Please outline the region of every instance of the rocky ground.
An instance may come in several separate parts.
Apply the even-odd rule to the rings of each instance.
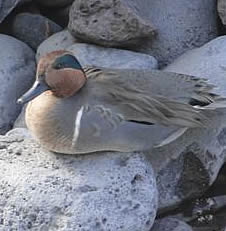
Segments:
[[[205,78],[217,86],[217,93],[226,97],[226,0],[142,0],[0,0],[0,159],[0,230],[7,231],[46,230],[74,231],[226,231],[226,225],[226,140],[226,120],[224,115],[214,119],[216,129],[211,130],[201,129],[188,130],[182,137],[166,146],[154,149],[148,152],[132,153],[99,153],[71,156],[49,152],[43,149],[32,139],[24,121],[24,109],[15,102],[32,84],[35,78],[36,64],[40,57],[53,50],[65,49],[73,52],[83,66],[88,65],[117,68],[158,69],[192,75]]]

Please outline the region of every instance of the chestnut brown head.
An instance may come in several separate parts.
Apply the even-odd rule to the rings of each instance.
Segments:
[[[32,88],[19,99],[18,98],[18,103],[25,103],[33,99],[44,92],[49,90],[54,95],[57,97],[69,97],[75,94],[84,85],[86,81],[86,77],[81,65],[72,53],[62,50],[54,51],[41,58],[38,64],[36,75],[36,80]]]

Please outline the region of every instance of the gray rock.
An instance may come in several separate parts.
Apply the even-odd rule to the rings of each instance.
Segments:
[[[148,43],[143,45],[143,48],[137,50],[155,56],[160,63],[161,67],[162,66],[172,62],[177,57],[186,51],[196,47],[199,47],[217,36],[217,29],[216,0],[177,0],[170,2],[167,0],[146,0],[146,6],[143,10],[143,14],[152,22],[157,31],[158,35]]]
[[[182,73],[192,75],[199,76],[207,79],[213,84],[217,86],[216,93],[226,96],[226,83],[225,79],[226,67],[226,36],[222,36],[215,39],[201,47],[187,52],[174,61],[171,65],[168,66],[163,70],[168,71]]]
[[[9,36],[4,35],[0,33],[0,61],[0,83],[1,81],[0,90],[0,134],[3,134],[9,130],[20,112],[22,106],[17,104],[16,101],[27,89],[31,87],[33,81],[35,76],[35,59],[33,51],[25,44],[18,40]]]
[[[0,185],[0,215],[1,219],[0,230],[56,230],[60,231],[71,230],[82,231],[86,230],[98,231],[102,230],[127,231],[149,231],[154,222],[157,204],[157,194],[155,178],[151,166],[142,153],[103,153],[88,155],[68,155],[56,154],[43,150],[31,139],[23,139],[21,136],[0,136],[0,170],[1,174]]]
[[[36,56],[36,60],[39,60],[41,56],[42,56],[52,51],[65,49],[69,47],[78,41],[72,36],[68,30],[63,30],[63,31],[56,33],[51,36],[47,39],[41,43],[37,50]]]
[[[139,10],[146,5],[142,3],[146,1],[143,1],[117,0],[78,0],[74,1],[70,10],[69,21],[68,28],[74,36],[80,39],[85,42],[98,44],[99,45],[108,46],[127,47],[142,42],[144,38],[152,38],[154,34],[154,29],[151,23],[143,18],[143,12]]]
[[[217,8],[219,16],[224,26],[226,25],[226,1],[224,0],[218,0],[217,3]]]
[[[37,0],[35,1],[44,6],[51,7],[63,7],[68,5],[72,3],[74,1],[72,0],[53,0],[55,1],[51,0]]]
[[[156,220],[153,227],[152,227],[151,231],[192,231],[192,227],[187,224],[184,222],[175,218],[167,217],[169,218],[165,218],[158,220]]]
[[[196,197],[205,192],[215,180],[219,171],[223,164],[226,157],[226,148],[225,144],[222,144],[219,136],[226,135],[225,130],[225,113],[221,115],[218,115],[212,119],[212,123],[215,123],[214,129],[198,129],[200,128],[190,129],[182,136],[175,141],[165,146],[157,148],[151,151],[150,160],[156,174],[159,193],[159,206],[160,212],[164,212],[166,209],[170,209],[176,206],[183,201]]]
[[[66,49],[70,51],[78,58],[80,63],[84,66],[88,65],[91,66],[103,67],[123,69],[129,68],[138,69],[157,69],[158,65],[157,60],[152,56],[136,52],[131,51],[112,48],[106,48],[98,46],[87,44],[81,43],[77,43]]]
[[[58,25],[49,19],[41,15],[35,14],[25,13],[21,13],[17,15],[16,15],[11,24],[11,35],[15,37],[24,42],[34,49],[36,50],[39,45],[46,39],[53,34],[62,30],[62,28]]]

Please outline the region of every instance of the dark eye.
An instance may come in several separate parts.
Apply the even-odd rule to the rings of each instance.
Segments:
[[[63,68],[63,64],[62,63],[58,63],[55,67],[57,69],[62,69]]]

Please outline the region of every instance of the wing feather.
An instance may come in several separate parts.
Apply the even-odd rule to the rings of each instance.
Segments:
[[[204,110],[205,107],[197,107],[188,103],[192,100],[195,100],[201,104],[210,105],[215,103],[218,101],[224,102],[221,97],[213,92],[214,86],[208,83],[206,80],[187,75],[157,71],[127,70],[99,69],[91,69],[85,70],[88,80],[88,88],[91,92],[93,98],[99,102],[103,102],[103,105],[111,105],[111,108],[118,113],[122,114],[125,120],[131,120],[150,123],[168,125],[175,125],[185,127],[199,127],[208,126],[209,120],[205,115]],[[221,102],[221,107],[226,107],[226,102],[224,106]]]

